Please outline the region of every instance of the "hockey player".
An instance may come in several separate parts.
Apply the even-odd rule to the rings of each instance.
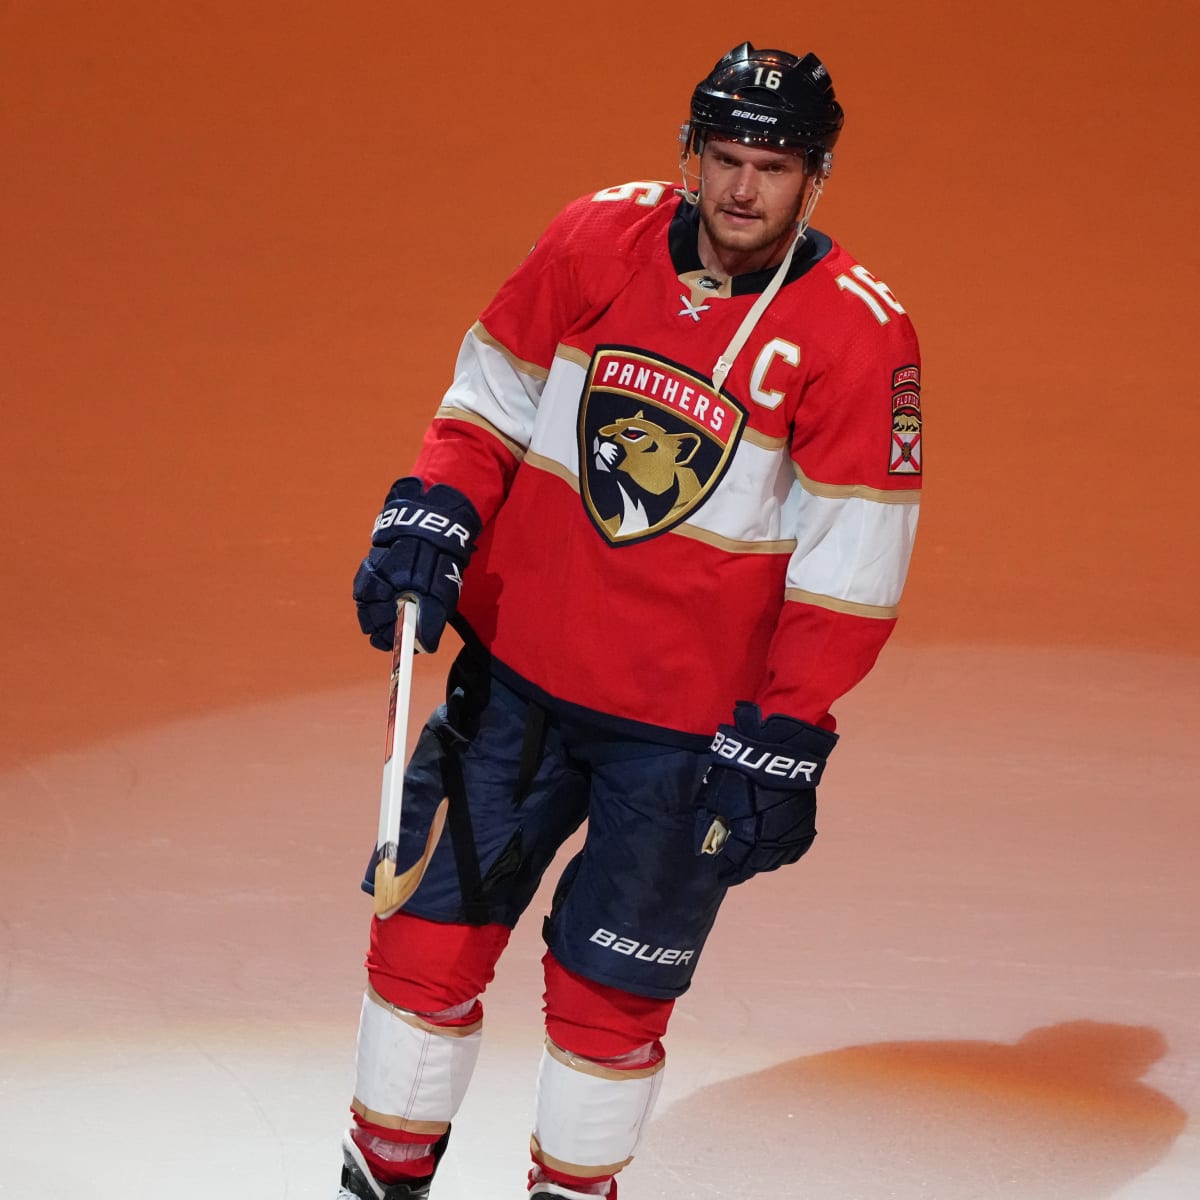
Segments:
[[[449,620],[464,640],[442,705],[424,728],[407,770],[398,870],[420,862],[436,805],[447,796],[450,814],[418,889],[402,911],[372,926],[341,1196],[377,1200],[425,1198],[480,1049],[484,992],[513,929],[562,843],[587,820],[582,849],[562,870],[545,924],[545,1041],[537,1083],[530,1194],[580,1200],[617,1194],[616,1174],[631,1161],[661,1085],[671,1007],[687,989],[727,888],[801,858],[815,837],[816,789],[836,738],[831,706],[869,671],[894,624],[915,530],[921,470],[919,353],[913,329],[894,293],[808,220],[827,180],[844,115],[822,62],[744,43],[727,53],[695,88],[682,138],[683,190],[653,180],[612,186],[567,206],[465,336],[453,379],[409,474],[392,485],[353,587],[362,629],[380,649],[392,647],[397,596],[415,597],[419,646],[433,652]]]

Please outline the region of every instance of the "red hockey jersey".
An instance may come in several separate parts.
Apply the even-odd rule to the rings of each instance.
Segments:
[[[697,255],[697,212],[664,183],[638,181],[573,202],[559,215],[465,337],[453,381],[423,443],[414,471],[428,484],[449,483],[472,499],[486,526],[466,575],[459,612],[518,689],[552,707],[583,712],[603,724],[691,744],[728,720],[738,699],[832,728],[831,705],[868,672],[893,626],[915,532],[921,471],[920,362],[915,332],[892,292],[828,237],[810,229],[779,292],[763,311],[720,388],[713,385],[714,367],[775,271],[721,279],[709,275]]]

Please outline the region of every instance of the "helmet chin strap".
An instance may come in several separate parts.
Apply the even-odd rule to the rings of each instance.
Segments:
[[[822,193],[832,156],[827,153],[818,172],[812,177],[812,184],[796,226],[796,230],[785,255],[772,277],[749,311],[725,349],[718,358],[712,370],[712,380],[716,391],[720,391],[736,360],[763,314],[777,294],[788,274],[797,249],[804,239],[817,203]],[[699,204],[703,177],[698,175],[695,189],[690,186],[687,172],[693,141],[691,124],[684,124],[680,135],[682,148],[679,162],[683,185],[679,193],[683,200],[694,207]],[[696,145],[697,154],[703,154],[702,135]]]
[[[782,286],[792,264],[796,250],[804,240],[814,210],[822,192],[824,180],[818,175],[807,198],[793,238],[784,257],[772,277],[743,320],[729,343],[717,360],[712,371],[712,381],[716,391],[720,391],[737,358],[763,314]],[[693,203],[698,203],[698,193]]]
[[[687,165],[691,157],[692,129],[691,124],[684,124],[681,128],[680,135],[681,149],[679,161],[679,165],[683,186],[677,193],[689,204],[694,207],[699,204],[699,196],[700,178],[698,174],[695,190],[690,187],[687,172]],[[703,141],[698,146],[698,154],[702,152]]]

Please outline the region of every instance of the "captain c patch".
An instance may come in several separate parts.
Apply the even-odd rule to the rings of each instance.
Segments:
[[[908,365],[893,371],[891,396],[892,426],[888,473],[894,475],[920,475],[922,423],[920,400],[920,371],[917,365]]]

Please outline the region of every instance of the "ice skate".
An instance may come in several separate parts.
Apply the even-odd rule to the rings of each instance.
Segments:
[[[605,1184],[606,1191],[581,1191],[546,1180],[535,1181],[528,1194],[531,1199],[539,1197],[549,1200],[601,1200],[606,1197],[616,1200],[616,1183],[614,1179]]]
[[[343,1138],[344,1162],[341,1175],[341,1184],[335,1200],[428,1200],[433,1174],[416,1179],[387,1184],[380,1183],[375,1179],[360,1150],[350,1134],[346,1133]],[[440,1160],[448,1141],[448,1132],[431,1148],[436,1160]]]

